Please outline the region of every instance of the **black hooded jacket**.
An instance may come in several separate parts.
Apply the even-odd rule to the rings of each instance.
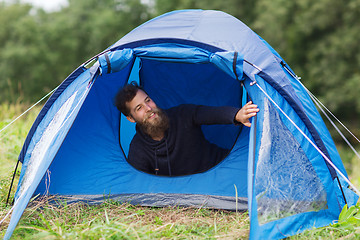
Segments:
[[[224,124],[234,124],[236,114],[240,108],[228,107],[215,107],[194,105],[186,104],[164,110],[169,118],[169,128],[162,140],[158,141],[154,140],[144,132],[137,125],[136,129],[137,131],[130,145],[128,161],[135,168],[142,171],[153,174],[171,176],[187,175],[206,171],[221,161],[230,150],[221,148],[213,144],[206,140],[201,129],[201,125]]]

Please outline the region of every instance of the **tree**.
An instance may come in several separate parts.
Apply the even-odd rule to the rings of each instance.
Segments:
[[[24,82],[31,82],[32,72],[30,67],[42,55],[41,50],[38,45],[39,33],[36,21],[34,17],[30,15],[31,6],[27,5],[16,4],[7,6],[3,3],[0,8],[0,21],[8,24],[1,24],[0,31],[0,42],[1,46],[0,57],[1,61],[0,66],[1,77],[0,82],[1,96],[2,100],[6,99],[15,100],[15,95],[22,95],[24,90],[23,85]]]
[[[69,0],[69,6],[57,12],[46,12],[42,10],[36,10],[27,4],[2,4],[0,8],[0,21],[10,23],[0,25],[0,70],[2,74],[0,78],[0,101],[17,101],[19,96],[26,101],[35,101],[58,85],[76,68],[85,61],[107,48],[132,29],[150,18],[146,5],[142,4],[140,0],[108,0],[104,1],[90,0]]]
[[[190,9],[218,10],[223,11],[239,19],[248,24],[252,24],[251,23],[255,17],[254,12],[254,8],[256,4],[257,0],[247,1],[249,0],[224,0],[220,1],[206,0],[175,0],[171,1],[165,0],[155,0],[155,11],[157,15],[158,15],[175,10]]]
[[[358,67],[360,62],[358,41],[360,37],[358,27],[360,23],[359,14],[360,0],[323,0],[315,1],[309,0],[295,1],[277,0],[271,1],[259,0],[256,7],[258,17],[254,23],[254,29],[277,50],[280,54],[293,68],[297,74],[301,76],[304,83],[325,105],[344,121],[356,127],[360,114],[360,101],[357,97],[360,87],[360,77]]]

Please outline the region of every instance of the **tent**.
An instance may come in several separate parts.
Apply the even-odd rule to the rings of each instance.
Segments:
[[[147,206],[166,206],[170,205],[206,207],[232,210],[248,209],[250,217],[250,239],[275,239],[289,236],[310,228],[324,226],[337,219],[343,206],[356,204],[357,196],[349,187],[346,172],[331,136],[304,87],[285,61],[265,41],[239,20],[223,12],[207,10],[183,10],[168,13],[147,22],[132,31],[104,51],[80,66],[59,86],[46,103],[31,128],[19,157],[22,168],[10,222],[5,239],[10,237],[30,199],[34,194],[51,195],[95,203],[109,198]],[[135,132],[135,126],[124,119],[114,105],[114,95],[125,83],[137,81],[162,109],[185,103],[219,106],[223,105],[240,107],[250,99],[259,106],[260,112],[252,121],[252,128],[225,125],[205,126],[202,130],[209,141],[232,150],[222,161],[206,172],[184,176],[168,177],[151,175],[137,170],[127,163],[126,159],[130,142]]]

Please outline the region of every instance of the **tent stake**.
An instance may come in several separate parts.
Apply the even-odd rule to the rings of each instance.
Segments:
[[[19,164],[19,160],[18,160],[14,171],[12,179],[9,190],[6,202],[6,205],[8,205],[8,203],[11,193],[11,191],[15,177],[17,169]]]

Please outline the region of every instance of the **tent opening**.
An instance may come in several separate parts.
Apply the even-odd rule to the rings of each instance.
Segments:
[[[242,107],[243,88],[240,83],[218,68],[214,64],[208,63],[197,64],[193,63],[184,63],[154,60],[155,59],[141,59],[137,58],[134,63],[126,83],[135,82],[143,87],[159,108],[166,109],[183,104],[190,104],[212,106],[227,106]],[[242,126],[228,125],[203,125],[201,128],[206,140],[218,147],[228,150],[226,155],[222,158],[220,162],[226,159],[234,145],[240,133]],[[136,132],[134,123],[129,122],[123,114],[121,114],[119,132],[120,146],[126,159],[128,160],[128,153],[130,144]],[[216,166],[218,162],[202,172],[206,171]]]

